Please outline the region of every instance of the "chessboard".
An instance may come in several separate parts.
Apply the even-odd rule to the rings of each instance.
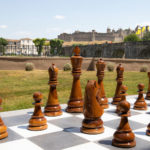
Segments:
[[[33,112],[33,108],[31,109],[20,110],[7,112],[1,112],[1,116],[5,124],[8,128],[8,132],[9,136],[6,138],[0,141],[0,150],[12,150],[10,149],[19,150],[93,150],[120,150],[124,148],[118,148],[111,145],[112,141],[113,135],[120,122],[120,118],[115,112],[116,106],[111,104],[112,99],[109,97],[109,108],[104,110],[105,111],[102,117],[104,124],[105,131],[101,134],[93,135],[85,134],[80,132],[80,129],[83,118],[83,114],[77,114],[69,113],[65,112],[65,104],[61,105],[63,110],[63,115],[56,117],[46,117],[48,124],[48,129],[41,131],[31,131],[27,129],[29,120]],[[138,111],[133,109],[133,105],[138,95],[134,95],[132,96],[127,96],[127,100],[131,105],[131,116],[127,119],[129,119],[129,123],[136,137],[136,147],[130,148],[130,150],[150,150],[150,137],[145,134],[148,123],[150,123],[150,108],[149,106],[147,111]],[[150,101],[145,101],[150,105]]]

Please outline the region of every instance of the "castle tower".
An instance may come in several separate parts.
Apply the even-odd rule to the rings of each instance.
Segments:
[[[107,33],[111,33],[111,30],[108,26],[107,31]]]
[[[92,41],[95,41],[95,30],[92,30]]]

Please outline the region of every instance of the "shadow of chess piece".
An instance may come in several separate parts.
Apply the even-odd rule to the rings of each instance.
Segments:
[[[119,65],[116,69],[117,75],[116,82],[117,80],[117,85],[114,97],[113,98],[112,104],[117,105],[121,100],[120,89],[122,85],[123,80],[123,76],[124,68],[120,63]]]
[[[120,91],[121,99],[120,103],[122,101],[126,101],[126,98],[127,94],[126,93],[128,89],[127,86],[123,85],[122,84]],[[120,112],[119,108],[119,104],[118,102],[116,109],[116,113],[118,113],[118,116]],[[129,111],[130,113],[130,110]]]
[[[126,101],[120,101],[118,105],[120,112],[121,119],[120,124],[113,136],[112,145],[118,147],[127,148],[134,147],[136,145],[135,136],[130,127],[128,120],[129,113],[130,107],[130,103]]]
[[[50,87],[49,91],[48,100],[46,105],[44,109],[44,114],[47,116],[58,116],[62,115],[61,107],[60,107],[57,95],[57,89],[56,91],[57,82],[58,68],[56,68],[56,67],[53,63],[51,67],[50,66],[48,70],[49,74],[49,83]]]
[[[91,81],[88,81],[85,90],[84,107],[83,113],[84,115],[84,120],[82,122],[81,132],[89,134],[98,134],[104,132],[103,121],[101,119],[102,114],[104,113],[104,109],[102,107],[100,102],[101,102],[99,95],[101,93],[99,93],[100,91],[99,86],[97,82],[93,80],[89,80]]]
[[[83,58],[80,55],[80,49],[77,47],[75,47],[74,52],[75,55],[71,57],[72,71],[73,78],[73,82],[71,91],[70,98],[68,102],[68,107],[67,105],[66,111],[70,113],[79,113],[83,112],[83,102],[81,89],[80,80],[81,70],[81,66]]]
[[[31,130],[36,131],[43,130],[47,129],[47,122],[46,118],[45,118],[43,113],[42,112],[41,108],[42,102],[41,103],[42,97],[43,99],[42,93],[38,92],[35,92],[33,95],[34,100],[35,102],[33,103],[35,106],[34,112],[30,120],[29,119],[29,124],[28,129]]]
[[[148,84],[148,91],[147,91],[145,99],[150,100],[150,72],[148,72],[149,83]]]
[[[105,92],[103,83],[104,73],[105,66],[106,66],[103,60],[101,59],[99,59],[96,64],[97,72],[98,82],[100,89],[101,93],[100,91],[101,103],[102,107],[105,109],[109,107],[108,102],[108,100],[106,96],[105,97]]]
[[[139,88],[138,92],[138,94],[139,92],[138,97],[135,103],[134,104],[134,108],[132,109],[139,110],[147,110],[147,103],[146,103],[143,95],[144,93],[143,89],[144,91],[144,84],[138,84],[138,90]]]
[[[2,120],[1,116],[0,118],[0,140],[5,138],[9,136],[8,135],[7,128]],[[0,97],[0,106],[2,103],[2,99]],[[1,110],[2,110],[1,106],[0,109]]]

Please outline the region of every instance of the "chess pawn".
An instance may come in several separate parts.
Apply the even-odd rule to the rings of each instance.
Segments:
[[[47,122],[46,118],[45,118],[43,113],[42,112],[41,107],[42,101],[41,103],[42,97],[43,99],[42,93],[38,92],[35,92],[33,95],[34,100],[35,102],[33,103],[35,106],[34,112],[30,120],[29,119],[29,124],[28,129],[31,130],[36,131],[43,130],[47,129]]]
[[[126,95],[127,97],[126,91],[128,90],[127,86],[123,85],[122,85],[120,90],[121,100],[122,101],[126,101]],[[119,108],[119,102],[116,108],[116,113],[118,113],[118,115],[120,111]]]
[[[82,122],[81,132],[89,134],[98,134],[104,132],[103,121],[101,119],[102,114],[104,113],[104,109],[102,107],[100,102],[101,102],[99,95],[100,90],[97,82],[93,80],[89,80],[91,81],[88,81],[85,89],[84,108],[83,112],[84,116],[84,120]]]
[[[75,55],[71,57],[72,71],[73,78],[73,82],[71,91],[70,98],[68,102],[68,107],[67,105],[66,111],[70,113],[79,113],[83,112],[83,102],[81,89],[80,80],[81,70],[81,66],[83,58],[80,55],[80,49],[77,47],[75,47],[74,52]]]
[[[148,84],[148,91],[147,91],[145,99],[150,100],[150,72],[148,72],[149,83]]]
[[[130,127],[128,120],[129,113],[130,107],[130,103],[126,101],[120,101],[118,105],[120,112],[121,119],[120,124],[113,136],[112,145],[118,147],[127,148],[134,147],[136,145],[135,136]]]
[[[44,114],[47,116],[57,116],[62,115],[61,107],[60,107],[57,95],[57,89],[56,91],[57,82],[58,68],[56,68],[56,67],[53,63],[51,67],[50,66],[48,70],[49,74],[49,83],[50,87],[49,91],[48,100],[46,105],[44,109]]]
[[[117,85],[114,97],[113,98],[112,104],[117,105],[121,100],[120,89],[122,85],[123,77],[124,68],[120,63],[119,65],[116,69],[117,73],[117,79],[116,77]]]
[[[8,135],[7,128],[3,122],[1,116],[0,119],[0,140],[6,138]],[[0,97],[0,105],[2,104],[2,99]],[[0,111],[2,108],[0,107]]]
[[[146,135],[150,136],[150,122],[147,127],[146,134]]]
[[[104,87],[103,83],[104,73],[105,66],[106,66],[103,60],[101,59],[99,59],[96,64],[97,72],[98,82],[100,89],[101,104],[104,109],[108,108],[109,107],[108,102],[108,100],[106,96],[105,95]]]
[[[144,91],[144,84],[138,84],[138,89],[139,89],[138,93],[139,93],[138,97],[135,103],[134,104],[134,109],[137,110],[147,110],[147,103],[145,102],[143,94],[144,93],[143,89]]]

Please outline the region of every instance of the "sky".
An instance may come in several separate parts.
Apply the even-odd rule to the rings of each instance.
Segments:
[[[88,32],[94,29],[98,32],[106,33],[107,27],[117,30],[119,28],[125,29],[128,28],[134,29],[138,25],[150,25],[150,0],[0,0],[0,37],[11,39],[17,39],[24,38],[28,37],[33,39],[36,38],[46,38],[48,39],[57,38],[58,35],[62,33],[72,33],[77,30],[81,31]]]

